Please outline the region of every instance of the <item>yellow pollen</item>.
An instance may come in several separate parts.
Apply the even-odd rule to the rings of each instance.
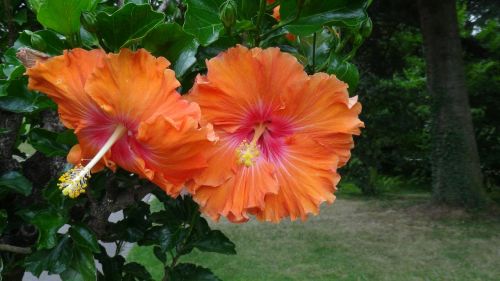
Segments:
[[[238,164],[244,165],[248,167],[252,166],[252,165],[255,161],[255,160],[260,154],[260,152],[257,146],[253,143],[248,143],[245,139],[240,145],[236,151],[237,158]]]
[[[80,164],[65,172],[59,179],[58,187],[64,195],[73,198],[77,198],[80,194],[84,193],[87,186],[87,181],[90,177],[90,171],[86,169]]]
[[[100,160],[112,146],[112,145],[124,135],[127,130],[123,125],[118,125],[115,129],[113,133],[101,148],[85,167],[80,164],[76,166],[69,170],[60,177],[58,185],[59,189],[62,190],[63,195],[67,196],[71,198],[76,198],[81,194],[85,192],[87,186],[87,182],[90,177],[90,171]]]
[[[255,161],[257,157],[259,157],[261,153],[257,144],[258,139],[260,138],[265,131],[265,127],[263,124],[259,124],[259,125],[255,127],[255,132],[252,140],[249,144],[246,139],[240,144],[236,150],[237,162],[238,164],[247,166],[248,167],[252,166]]]

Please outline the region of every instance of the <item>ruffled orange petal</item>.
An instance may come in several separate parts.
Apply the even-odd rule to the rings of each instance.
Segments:
[[[350,99],[347,90],[347,84],[339,80],[334,76],[330,76],[323,73],[319,73],[311,76],[309,81],[303,84],[301,91],[297,92],[289,92],[289,94],[283,97],[286,107],[279,114],[291,119],[295,125],[298,132],[310,134],[320,134],[343,133],[360,135],[360,128],[364,127],[363,123],[358,117],[361,111],[361,103],[355,102],[355,98]]]
[[[233,222],[243,222],[249,219],[248,213],[256,209],[262,209],[264,206],[264,198],[270,194],[276,194],[278,191],[278,184],[273,166],[262,158],[253,165],[249,167],[239,166],[235,175],[222,184],[216,187],[206,186],[202,186],[198,188],[193,196],[194,200],[199,204],[202,211],[216,221],[222,216],[226,217]]]
[[[154,119],[159,115],[167,116],[176,123],[182,122],[183,118],[188,117],[199,119],[200,115],[199,107],[195,104],[184,101],[176,91],[180,84],[175,77],[175,73],[167,67],[171,64],[163,57],[156,58],[143,49],[134,52],[127,49],[122,49],[119,54],[108,54],[102,67],[96,69],[86,85],[85,90],[107,115],[133,123],[132,126],[137,126],[140,122]]]
[[[170,119],[160,116],[150,122],[144,122],[140,125],[137,137],[138,144],[133,146],[133,150],[145,159],[147,168],[156,171],[153,178],[151,180],[160,186],[169,194],[176,197],[181,191],[185,182],[204,169],[207,165],[206,159],[203,152],[209,149],[213,146],[214,136],[213,130],[210,125],[200,128],[198,122],[191,118],[185,118],[182,123],[178,125]]]
[[[253,210],[259,220],[278,222],[285,217],[290,217],[292,221],[298,218],[305,220],[308,214],[319,214],[319,205],[323,202],[331,203],[335,200],[334,191],[336,190],[335,186],[340,178],[335,172],[338,161],[338,157],[317,143],[306,136],[293,136],[288,139],[286,152],[279,164],[275,165],[277,177],[279,184],[279,192],[275,195],[271,194],[266,196],[265,203],[265,207],[261,210]]]
[[[35,66],[27,69],[26,74],[29,75],[29,80],[28,89],[35,90],[45,93],[58,104],[58,108],[61,120],[66,127],[78,130],[85,125],[85,120],[92,118],[92,115],[99,111],[98,107],[94,103],[85,93],[84,88],[87,81],[94,69],[102,64],[105,53],[99,49],[88,51],[81,49],[74,49],[69,51],[65,51],[63,55],[50,58],[42,62],[37,62]]]
[[[263,111],[270,111],[279,110],[283,105],[280,98],[282,93],[288,91],[298,91],[297,85],[308,79],[302,67],[293,56],[282,53],[278,48],[271,48],[264,50],[257,48],[250,50],[242,46],[238,46],[230,49],[222,55],[207,61],[209,71],[206,77],[198,77],[196,82],[190,94],[192,100],[196,101],[203,109],[203,115],[218,128],[229,131],[234,131],[237,122],[247,113],[249,108],[258,108]]]

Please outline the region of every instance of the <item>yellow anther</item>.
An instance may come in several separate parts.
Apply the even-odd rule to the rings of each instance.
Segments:
[[[248,167],[252,166],[256,159],[260,154],[260,152],[256,144],[252,142],[248,143],[245,139],[236,150],[237,160],[238,164],[244,165]]]
[[[236,150],[237,162],[238,164],[247,166],[248,167],[252,166],[256,159],[256,158],[260,156],[260,151],[257,142],[262,135],[265,131],[265,126],[262,124],[260,124],[254,128],[254,135],[252,140],[249,144],[246,139],[242,142]]]
[[[67,196],[71,198],[77,198],[80,194],[85,193],[85,189],[87,186],[87,181],[90,177],[90,171],[81,165],[77,165],[62,175],[59,179],[58,187],[62,191],[63,195]]]

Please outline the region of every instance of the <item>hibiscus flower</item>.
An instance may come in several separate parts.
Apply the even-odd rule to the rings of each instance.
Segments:
[[[106,166],[114,170],[116,166],[154,182],[169,194],[175,196],[179,194],[185,181],[206,167],[206,161],[201,152],[211,147],[214,136],[211,125],[199,126],[200,110],[196,103],[186,101],[175,91],[179,84],[173,71],[167,68],[170,63],[164,58],[156,58],[143,49],[135,52],[124,48],[117,54],[107,54],[100,50],[73,49],[60,56],[40,60],[25,73],[29,76],[29,89],[43,92],[57,103],[61,121],[67,128],[74,129],[79,143],[72,148],[67,158],[75,167],[61,176],[59,186],[63,193],[73,198],[84,192],[91,173],[100,170]]]
[[[348,85],[332,75],[321,73],[308,76],[294,57],[275,48],[263,49],[258,48],[250,49],[237,45],[207,62],[208,72],[205,76],[198,76],[188,97],[200,105],[204,122],[212,123],[220,141],[208,150],[208,168],[194,178],[189,188],[203,212],[215,220],[223,216],[234,222],[244,222],[254,215],[260,220],[277,222],[286,217],[305,220],[308,214],[318,214],[321,202],[334,202],[336,186],[340,178],[336,170],[348,161],[353,143],[352,135],[358,135],[363,124],[358,118],[361,108],[356,97],[350,98],[347,91]]]

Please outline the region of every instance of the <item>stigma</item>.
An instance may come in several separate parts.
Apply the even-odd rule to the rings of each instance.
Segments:
[[[91,170],[104,156],[106,152],[110,150],[114,143],[120,139],[124,135],[127,130],[123,125],[118,125],[115,129],[113,133],[87,165],[83,166],[80,163],[62,175],[59,179],[58,187],[62,191],[63,195],[67,196],[71,198],[77,198],[80,194],[85,193],[88,183],[87,183],[91,176]]]
[[[255,163],[257,159],[261,154],[259,147],[256,143],[265,131],[265,126],[262,124],[260,124],[254,128],[254,134],[253,138],[251,142],[245,140],[240,144],[236,150],[237,163],[240,165],[243,165],[247,167],[251,167]]]

